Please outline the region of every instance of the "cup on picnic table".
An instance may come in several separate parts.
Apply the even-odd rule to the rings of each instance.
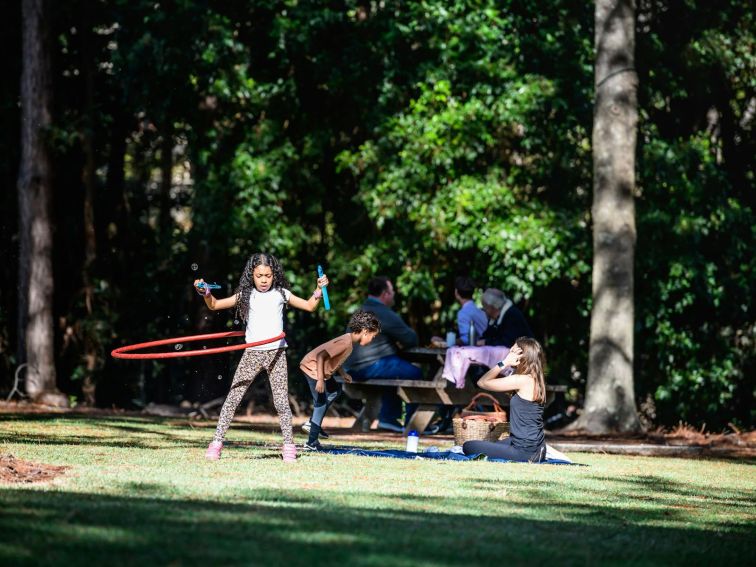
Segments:
[[[444,338],[437,336],[432,336],[430,342],[430,346],[433,348],[446,348],[451,347],[456,345],[456,334],[453,332],[449,332],[446,337],[446,341]]]
[[[456,336],[455,332],[451,331],[446,334],[446,342],[449,347],[457,345],[456,344]]]

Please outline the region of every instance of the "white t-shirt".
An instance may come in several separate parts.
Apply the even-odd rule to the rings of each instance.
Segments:
[[[251,290],[245,339],[247,343],[260,341],[278,336],[283,330],[283,307],[290,300],[291,292],[286,289],[279,290],[272,288],[266,292],[262,293],[255,289]],[[252,347],[247,350],[266,351],[287,347],[285,339],[271,343]]]

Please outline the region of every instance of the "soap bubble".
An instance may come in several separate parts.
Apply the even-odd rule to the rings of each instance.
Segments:
[[[180,350],[183,348],[183,345],[179,343],[175,345],[175,350],[179,351]]]
[[[241,322],[237,319],[235,321],[234,319],[234,324],[237,325]]]
[[[218,375],[217,378],[217,380],[222,380],[223,376],[222,378],[222,375]]]
[[[203,346],[203,350],[207,349],[207,346]]]
[[[197,271],[198,269],[198,265],[197,263],[193,263],[191,266],[191,268],[193,271]]]

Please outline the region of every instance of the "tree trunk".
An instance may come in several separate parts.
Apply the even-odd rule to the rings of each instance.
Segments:
[[[84,227],[84,258],[83,275],[84,299],[87,318],[93,317],[94,288],[93,270],[97,252],[95,222],[95,160],[93,139],[94,135],[94,70],[91,62],[93,58],[91,46],[91,27],[85,16],[82,34],[82,69],[84,69],[85,87],[85,102],[83,128],[80,133],[84,158],[84,164],[82,172],[82,182],[84,190],[83,217]],[[82,390],[85,405],[94,406],[96,388],[94,374],[98,364],[98,353],[97,344],[86,331],[83,338],[84,348],[84,359],[86,371],[83,379]]]
[[[171,198],[170,193],[172,186],[173,160],[173,151],[174,147],[173,134],[173,128],[170,121],[166,119],[166,125],[162,134],[160,166],[161,171],[159,220],[158,233],[160,237],[161,245],[168,246],[171,239],[172,225],[173,221],[170,215],[171,205]]]
[[[108,252],[114,247],[116,251],[117,264],[123,267],[126,263],[126,251],[131,249],[129,233],[130,229],[129,223],[130,206],[125,183],[125,159],[127,148],[126,139],[128,134],[129,122],[121,105],[116,103],[109,112],[113,118],[109,134],[110,138],[106,182],[104,189],[104,200],[105,206],[101,207],[103,214],[98,218],[104,228],[101,232],[108,236],[99,241],[100,251]]]
[[[21,136],[21,159],[18,178],[20,255],[19,280],[19,310],[27,319],[20,324],[19,342],[25,338],[26,354],[29,367],[25,383],[27,394],[35,401],[65,406],[67,398],[57,390],[54,354],[53,301],[51,192],[51,163],[46,140],[51,124],[51,106],[49,33],[44,0],[24,0],[22,6],[23,41],[22,46],[23,64],[20,90],[22,107]]]
[[[634,290],[634,255],[636,239],[634,198],[635,184],[635,155],[638,114],[637,105],[637,76],[634,65],[635,0],[596,0],[595,37],[596,54],[595,77],[595,101],[593,135],[594,191],[592,212],[594,257],[592,275],[593,306],[591,316],[589,362],[585,408],[574,427],[592,433],[640,431],[641,425],[636,411],[633,380]]]

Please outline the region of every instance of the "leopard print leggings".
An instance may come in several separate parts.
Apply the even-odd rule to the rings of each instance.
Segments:
[[[229,393],[222,408],[214,438],[214,441],[222,442],[240,403],[245,393],[263,368],[268,372],[275,408],[279,416],[280,424],[285,444],[293,444],[292,417],[288,394],[288,375],[285,349],[263,351],[245,350],[236,370]]]

